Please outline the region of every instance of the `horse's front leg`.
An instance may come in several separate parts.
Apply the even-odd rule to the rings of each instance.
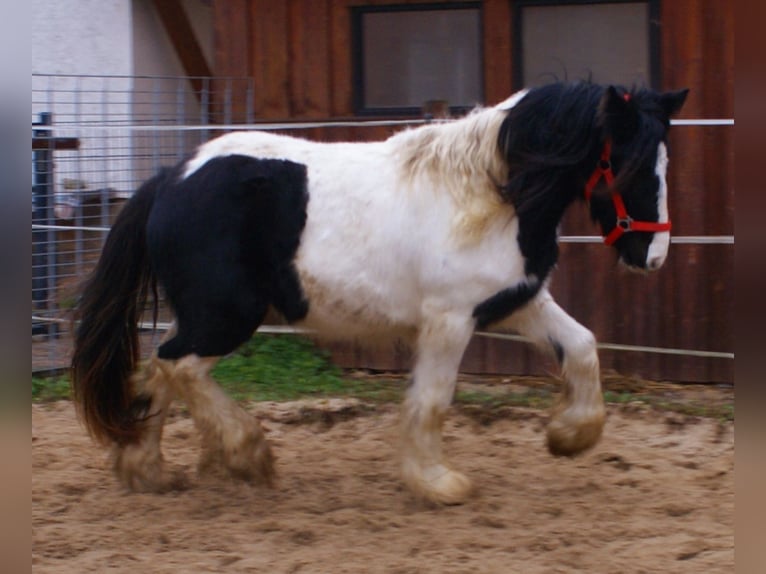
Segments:
[[[466,476],[452,468],[442,453],[441,431],[444,419],[453,397],[459,364],[473,330],[473,321],[470,316],[447,314],[437,314],[425,322],[419,332],[416,351],[416,360],[403,408],[402,419],[402,471],[404,481],[415,494],[433,502],[448,504],[462,503],[470,493],[471,483]]]
[[[560,363],[565,384],[561,400],[553,410],[551,420],[547,429],[547,441],[550,452],[556,455],[574,455],[591,447],[597,443],[601,435],[605,419],[605,410],[601,388],[598,358],[593,334],[567,314],[553,299],[547,290],[543,290],[533,301],[510,317],[506,324],[534,341],[538,346],[552,350],[556,355]]]

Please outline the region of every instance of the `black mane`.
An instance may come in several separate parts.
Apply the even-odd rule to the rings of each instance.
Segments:
[[[656,144],[665,138],[670,119],[658,93],[645,89],[610,88],[589,82],[555,83],[532,89],[509,111],[499,130],[498,144],[509,170],[508,182],[498,188],[503,200],[514,205],[520,224],[519,240],[527,263],[527,271],[543,279],[557,259],[556,230],[566,208],[576,199],[582,196],[585,183],[598,164],[601,151],[607,138],[613,142],[611,161],[616,178],[614,189],[625,190],[641,169],[645,169],[656,153]],[[629,102],[616,110],[610,108],[607,91],[613,89],[621,98],[629,94]]]
[[[615,88],[619,95],[630,94],[632,111],[626,118],[623,114],[617,121],[610,122],[610,111],[604,108],[606,87],[589,82],[555,83],[532,89],[508,113],[500,128],[498,143],[501,153],[508,163],[509,180],[499,188],[504,201],[514,204],[517,214],[552,210],[560,216],[565,208],[582,190],[585,182],[597,164],[600,152],[607,137],[614,141],[613,164],[616,176],[615,188],[630,180],[656,150],[656,143],[663,139],[669,124],[669,117],[663,108],[657,93],[646,89]]]
[[[573,84],[557,83],[533,89],[509,111],[500,129],[498,141],[501,153],[508,163],[509,179],[500,190],[504,200],[513,204],[519,215],[548,206],[565,198],[568,204],[572,197],[563,198],[564,192],[571,191],[572,180],[586,160],[592,158],[594,167],[598,158],[599,130],[595,119],[604,88],[595,84],[582,82]]]

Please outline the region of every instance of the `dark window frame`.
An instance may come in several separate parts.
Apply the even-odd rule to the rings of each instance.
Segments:
[[[523,56],[523,8],[533,6],[556,6],[606,4],[623,4],[640,3],[648,5],[648,25],[647,36],[649,55],[649,88],[656,89],[661,89],[661,60],[660,0],[513,0],[512,27],[512,64],[513,68],[512,79],[512,84],[515,90],[527,87],[524,83]]]
[[[364,116],[422,116],[422,110],[421,106],[375,107],[366,106],[364,89],[365,83],[363,29],[362,25],[364,15],[372,13],[411,12],[446,10],[479,10],[480,22],[483,22],[483,1],[466,1],[464,2],[445,2],[356,6],[351,8],[352,46],[352,75],[353,109],[355,115]],[[479,74],[480,82],[479,91],[482,103],[485,99],[484,54],[484,28],[482,24],[479,31]],[[473,109],[475,105],[457,105],[448,107],[450,114],[457,115],[463,114]]]

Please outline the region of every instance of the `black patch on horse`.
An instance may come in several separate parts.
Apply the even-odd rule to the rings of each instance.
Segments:
[[[550,343],[557,360],[560,365],[562,365],[565,357],[564,350],[563,346],[557,341],[553,339],[549,338]]]
[[[542,286],[540,282],[535,281],[531,283],[523,283],[500,291],[475,307],[473,313],[478,328],[483,328],[504,318],[511,315],[515,311],[525,305],[536,296]]]
[[[285,160],[261,159],[240,155],[212,158],[187,178],[180,180],[184,165],[178,167],[176,177],[158,193],[147,227],[147,239],[152,267],[178,320],[178,334],[159,347],[160,358],[173,359],[193,353],[203,356],[216,356],[229,353],[249,338],[262,321],[270,304],[290,322],[306,317],[308,307],[293,262],[305,224],[308,199],[306,166]]]

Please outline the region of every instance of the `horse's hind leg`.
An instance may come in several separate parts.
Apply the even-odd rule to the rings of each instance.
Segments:
[[[538,345],[553,350],[560,362],[565,385],[560,403],[553,409],[551,420],[547,429],[547,439],[549,450],[556,455],[574,455],[591,447],[597,443],[601,435],[605,419],[605,411],[600,381],[599,364],[595,339],[592,333],[576,321],[558,306],[545,289],[530,303],[511,317],[508,325],[532,339]]]
[[[452,400],[460,361],[473,331],[473,321],[466,317],[448,314],[441,314],[425,322],[418,336],[416,363],[413,372],[413,378],[403,406],[402,421],[402,471],[404,481],[414,493],[428,500],[439,503],[454,504],[464,502],[471,490],[471,483],[466,476],[452,468],[442,453],[441,430],[446,413]]]
[[[174,361],[165,361],[172,372],[171,381],[177,392],[183,396],[196,426],[202,435],[203,451],[199,466],[200,472],[214,472],[222,470],[232,477],[252,482],[271,484],[274,472],[273,458],[269,444],[258,420],[244,410],[220,388],[209,373],[220,357],[201,357],[191,354]]]
[[[133,383],[136,407],[145,407],[146,417],[141,423],[141,439],[136,443],[115,446],[113,452],[115,472],[122,483],[132,490],[143,492],[162,492],[186,487],[186,479],[181,471],[172,471],[168,469],[162,455],[160,446],[163,427],[170,404],[174,397],[173,389],[168,385],[167,370],[155,353],[146,365],[133,374]],[[171,329],[163,339],[173,336],[175,328]]]

